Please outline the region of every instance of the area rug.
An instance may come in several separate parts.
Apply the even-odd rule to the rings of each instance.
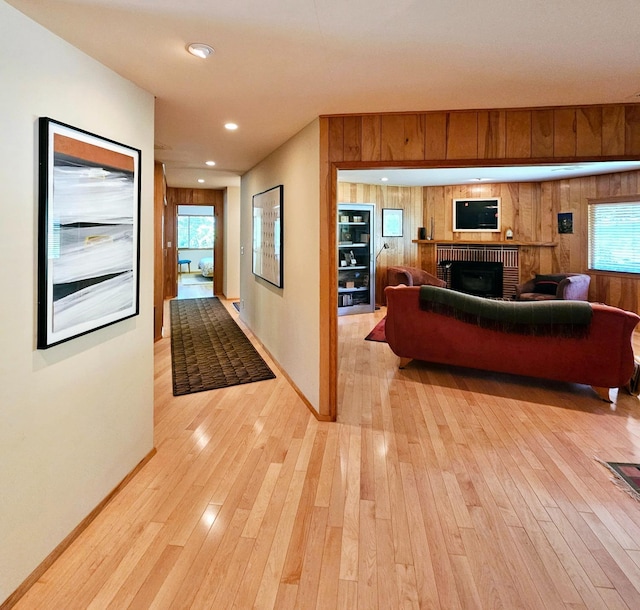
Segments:
[[[614,484],[630,495],[635,499],[640,501],[640,464],[630,463],[608,462],[595,458],[599,462],[611,471],[613,475],[612,480]]]
[[[380,320],[372,330],[364,339],[368,341],[386,342],[385,330],[386,316]]]
[[[206,277],[201,274],[195,274],[190,276],[184,276],[180,279],[183,285],[194,285],[213,284],[213,277]]]
[[[190,299],[177,299],[170,302],[173,393],[176,396],[275,378],[274,374],[217,297]]]

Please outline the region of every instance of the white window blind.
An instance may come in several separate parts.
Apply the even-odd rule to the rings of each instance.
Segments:
[[[640,273],[640,195],[636,201],[614,202],[590,202],[589,206],[588,227],[588,257],[589,269],[594,270],[633,273]]]

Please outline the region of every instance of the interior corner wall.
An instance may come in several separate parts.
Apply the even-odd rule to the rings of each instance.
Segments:
[[[0,0],[0,114],[4,130],[0,143],[1,208],[0,241],[2,299],[0,310],[0,604],[10,596],[47,557],[153,448],[153,183],[154,97],[112,72]],[[37,287],[38,145],[38,117],[51,118],[142,150],[140,315],[45,350],[36,350]]]
[[[225,240],[224,257],[223,286],[223,293],[227,299],[238,299],[240,294],[240,218],[241,216],[240,187],[227,187],[224,199],[224,236]]]
[[[319,337],[320,321],[319,298],[319,204],[320,128],[317,119],[309,125],[242,177],[241,186],[241,248],[244,253],[240,257],[240,316],[279,364],[314,409],[319,410]],[[252,274],[252,196],[279,185],[283,185],[283,288],[278,288]]]

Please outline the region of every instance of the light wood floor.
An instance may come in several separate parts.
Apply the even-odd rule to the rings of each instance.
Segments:
[[[300,608],[304,609],[487,608],[519,609],[640,608],[640,504],[611,483],[608,471],[594,459],[640,462],[640,401],[621,391],[614,407],[598,400],[588,387],[545,382],[414,363],[401,372],[387,345],[362,340],[385,311],[339,318],[340,364],[340,412],[338,424],[316,422],[281,373],[273,380],[180,397],[171,396],[170,339],[156,343],[156,454],[16,606],[21,609],[57,608]]]

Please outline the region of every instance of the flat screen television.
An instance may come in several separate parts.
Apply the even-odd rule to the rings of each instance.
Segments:
[[[488,198],[484,199],[476,198],[466,199],[453,199],[453,232],[500,232],[500,198]]]

